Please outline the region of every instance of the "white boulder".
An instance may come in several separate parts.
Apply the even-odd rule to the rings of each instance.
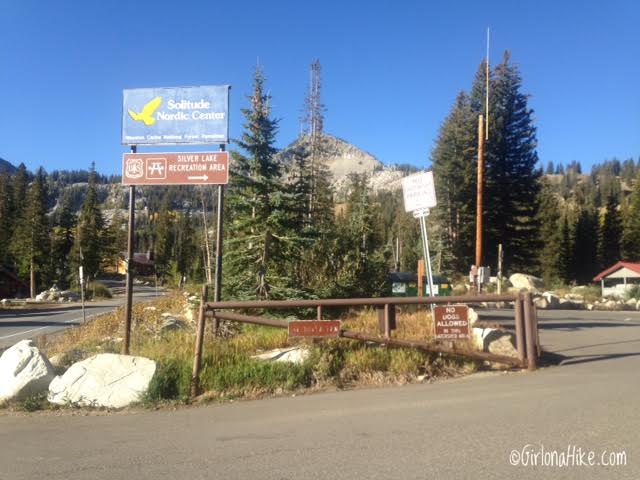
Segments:
[[[49,386],[48,400],[53,404],[116,408],[120,408],[140,400],[142,396],[147,390],[156,369],[156,363],[148,358],[113,354],[99,354],[74,364],[61,376],[55,377]]]
[[[299,347],[294,347],[290,348],[284,348],[276,349],[260,354],[252,356],[251,358],[265,361],[288,362],[296,364],[301,364],[309,357],[310,353],[308,349]]]
[[[476,349],[486,352],[507,356],[517,357],[517,352],[515,334],[511,332],[499,329],[491,328],[476,328],[472,328],[472,341]]]
[[[52,366],[48,360],[33,344],[32,340],[23,340],[6,350],[0,357],[0,402],[23,398],[46,391],[55,374]]]
[[[509,277],[510,283],[516,288],[521,290],[524,289],[530,291],[537,291],[538,289],[543,287],[543,282],[540,278],[530,275],[519,273],[515,273]]]
[[[543,299],[544,297],[548,303],[548,308],[551,309],[555,309],[559,307],[559,297],[555,294],[551,292],[544,292],[542,295]]]

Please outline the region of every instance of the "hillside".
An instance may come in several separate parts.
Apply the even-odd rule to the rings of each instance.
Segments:
[[[373,191],[386,190],[395,190],[401,188],[401,179],[408,174],[407,168],[400,168],[393,166],[386,166],[373,155],[342,139],[324,133],[321,144],[321,157],[333,176],[331,184],[339,197],[346,193],[349,187],[349,174],[365,174],[369,176],[369,186]],[[277,155],[279,159],[285,166],[291,164],[292,157],[297,148],[309,141],[307,137],[299,137]]]
[[[11,175],[15,173],[16,169],[17,170],[15,166],[9,162],[1,158],[0,159],[0,173],[7,173]]]

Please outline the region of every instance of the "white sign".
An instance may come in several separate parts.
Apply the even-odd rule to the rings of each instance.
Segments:
[[[428,209],[436,206],[436,197],[432,171],[418,173],[404,178],[402,182],[405,210],[407,212],[411,212]]]

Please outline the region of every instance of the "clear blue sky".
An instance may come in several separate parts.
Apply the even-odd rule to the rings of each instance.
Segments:
[[[256,61],[264,67],[273,101],[273,114],[281,120],[277,146],[284,147],[298,134],[300,111],[309,79],[308,64],[319,57],[323,68],[323,101],[327,108],[325,130],[372,153],[385,163],[409,163],[427,167],[437,132],[458,91],[468,88],[485,51],[485,27],[492,27],[492,60],[497,60],[504,49],[511,49],[513,60],[519,64],[537,123],[541,162],[581,160],[584,168],[614,156],[622,159],[640,156],[640,2],[633,0],[542,1],[530,2],[502,1],[273,1],[80,1],[0,0],[0,156],[16,164],[23,161],[30,170],[42,165],[48,170],[87,168],[92,160],[101,173],[119,173],[121,153],[128,150],[119,144],[122,88],[214,84],[232,84],[230,136],[237,137],[242,133],[240,108],[245,106]]]

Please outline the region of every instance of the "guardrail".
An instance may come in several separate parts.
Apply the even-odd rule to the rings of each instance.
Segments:
[[[316,308],[316,320],[322,319],[324,309],[334,307],[372,306],[378,309],[379,328],[383,337],[347,330],[340,330],[338,337],[384,344],[389,346],[417,348],[426,351],[465,356],[472,359],[496,362],[520,368],[536,369],[538,357],[541,353],[538,334],[536,312],[530,293],[495,295],[452,296],[446,297],[396,297],[304,300],[226,301],[214,302],[207,302],[208,287],[204,285],[202,290],[202,294],[197,327],[191,386],[191,395],[195,396],[198,391],[206,317],[212,317],[214,332],[217,336],[219,320],[225,320],[262,325],[279,328],[288,328],[288,321],[252,315],[224,312],[224,310],[235,310]],[[395,307],[401,305],[461,304],[476,304],[483,302],[513,302],[516,340],[517,358],[451,346],[412,340],[392,338],[391,333],[396,324]]]

